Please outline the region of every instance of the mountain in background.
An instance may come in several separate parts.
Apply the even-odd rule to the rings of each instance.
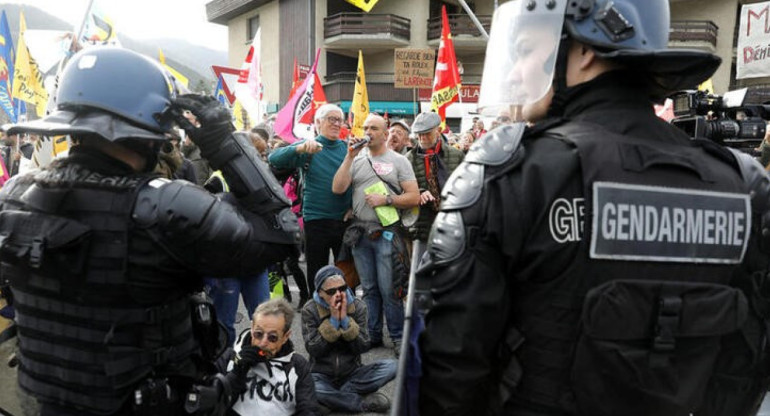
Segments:
[[[211,65],[227,66],[227,52],[219,51],[193,44],[184,40],[167,38],[143,40],[136,40],[121,31],[118,25],[118,38],[123,47],[143,54],[158,61],[158,48],[161,48],[166,58],[166,63],[181,73],[189,79],[189,86],[191,90],[212,93],[217,81],[211,69]],[[14,42],[14,46],[18,45],[19,19],[19,12],[23,10],[28,30],[62,30],[73,31],[73,26],[65,21],[33,6],[14,4],[0,4],[0,8],[6,12]]]

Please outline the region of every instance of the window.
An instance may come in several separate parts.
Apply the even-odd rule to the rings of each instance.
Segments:
[[[247,24],[247,38],[249,42],[251,42],[256,34],[260,26],[259,16],[255,16],[250,18],[249,17]]]

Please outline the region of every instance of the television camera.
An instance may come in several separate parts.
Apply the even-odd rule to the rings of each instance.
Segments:
[[[770,105],[742,105],[743,96],[739,94],[739,99],[735,100],[736,95],[723,97],[702,91],[686,90],[672,95],[674,118],[671,123],[685,132],[694,139],[707,139],[751,153],[753,149],[757,147],[764,138],[766,131],[766,122],[770,117]],[[734,101],[739,101],[737,106]]]

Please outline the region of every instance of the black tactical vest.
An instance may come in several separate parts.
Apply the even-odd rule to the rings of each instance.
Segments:
[[[188,299],[178,282],[183,281],[183,271],[172,267],[167,255],[154,248],[149,238],[132,227],[131,215],[137,190],[151,177],[107,177],[70,165],[45,171],[36,175],[17,178],[0,192],[0,273],[9,279],[15,296],[20,352],[19,385],[42,401],[99,414],[113,413],[124,405],[138,383],[152,373],[159,377],[190,372],[190,356],[197,346],[192,334]],[[161,291],[154,296],[145,296],[154,291]],[[169,290],[172,284],[177,284],[176,290]]]
[[[521,277],[526,284],[514,291],[513,323],[525,340],[515,352],[524,374],[506,409],[559,409],[566,414],[595,415],[688,415],[701,404],[722,337],[738,329],[747,316],[747,302],[741,291],[728,286],[743,259],[753,224],[748,191],[736,167],[724,153],[707,144],[688,146],[642,140],[609,132],[598,125],[570,123],[547,133],[576,147],[580,158],[584,198],[575,211],[584,225],[579,239],[580,249],[571,264],[555,276]]]

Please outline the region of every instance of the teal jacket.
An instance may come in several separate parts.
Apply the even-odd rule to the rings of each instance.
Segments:
[[[347,143],[341,140],[331,140],[319,135],[315,140],[323,145],[323,149],[312,156],[308,172],[304,172],[303,215],[304,221],[323,219],[342,220],[347,210],[351,207],[352,199],[352,193],[350,189],[342,195],[337,195],[332,192],[332,183],[335,174],[347,153]],[[296,153],[296,147],[305,140],[295,142],[291,145],[273,150],[268,158],[270,164],[279,169],[300,169],[304,167],[308,157],[306,153],[300,154]]]

